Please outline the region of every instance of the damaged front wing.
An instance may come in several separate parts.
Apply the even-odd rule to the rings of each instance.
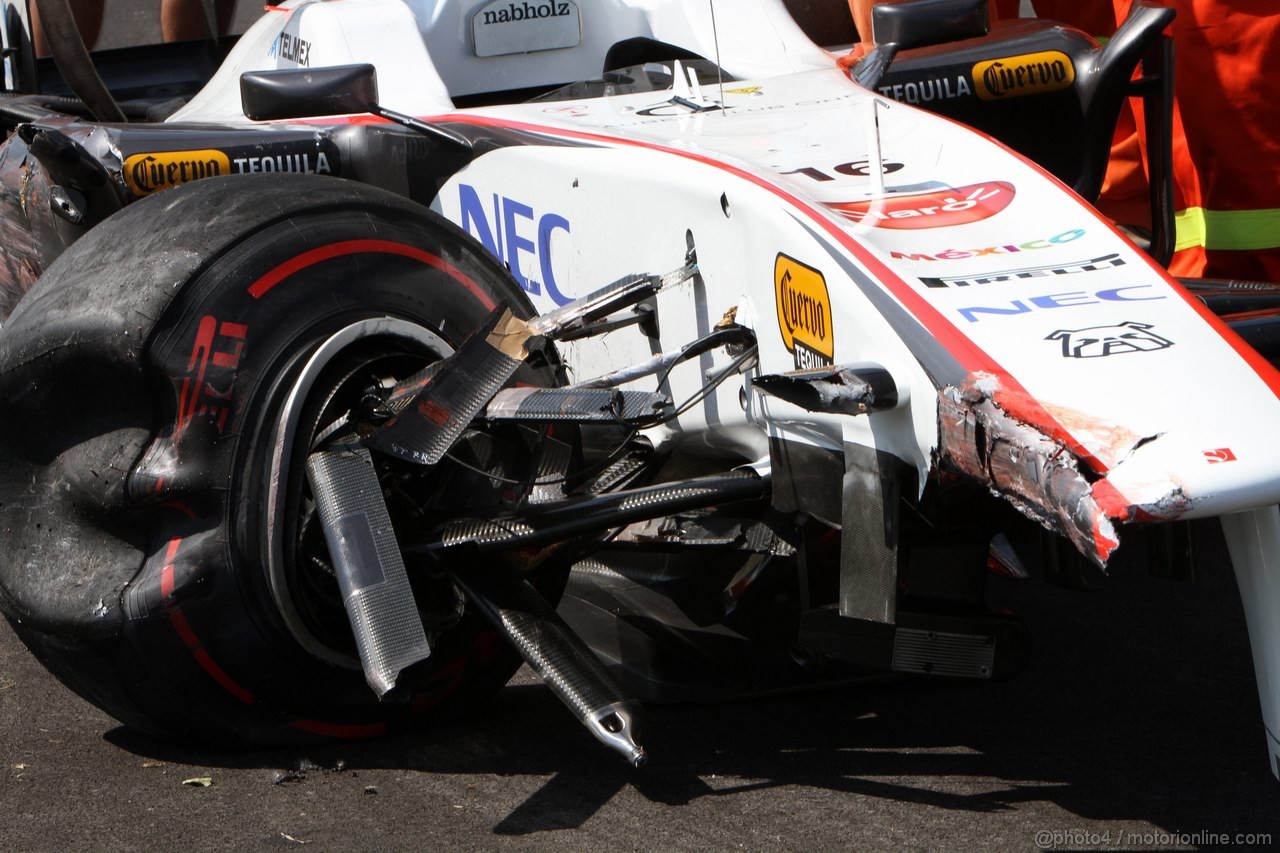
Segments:
[[[1069,539],[1081,554],[1102,568],[1120,543],[1116,522],[1171,520],[1191,509],[1191,500],[1174,484],[1159,502],[1148,505],[1133,505],[1107,479],[1107,472],[1086,463],[1084,448],[1074,449],[1018,415],[1017,395],[1004,393],[997,377],[975,374],[960,387],[946,386],[939,391],[939,445],[936,459],[942,466],[976,479],[1040,525]]]

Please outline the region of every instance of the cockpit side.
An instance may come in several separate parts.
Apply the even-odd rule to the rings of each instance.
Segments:
[[[243,37],[213,81],[169,120],[247,121],[239,104],[239,75],[247,71],[371,63],[377,68],[381,102],[406,114],[429,115],[471,105],[522,101],[558,86],[599,77],[607,68],[696,56],[716,61],[733,76],[756,78],[832,66],[831,55],[811,41],[792,17],[783,0],[743,0],[699,3],[683,0],[408,0],[292,0],[269,10]]]

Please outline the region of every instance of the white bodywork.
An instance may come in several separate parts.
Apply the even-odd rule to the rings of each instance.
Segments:
[[[901,391],[898,408],[862,417],[814,413],[753,392],[749,380],[729,384],[654,438],[692,443],[752,463],[767,464],[770,435],[841,449],[846,441],[891,452],[927,475],[939,444],[939,389],[967,389],[992,399],[1006,414],[1063,444],[1088,468],[1100,521],[1093,535],[1103,557],[1114,544],[1110,522],[1222,515],[1248,614],[1273,766],[1280,749],[1280,514],[1279,375],[1079,199],[1038,168],[982,135],[906,105],[879,103],[879,169],[868,129],[874,97],[836,70],[832,56],[802,35],[779,0],[718,0],[716,39],[709,4],[690,0],[577,0],[580,40],[572,47],[488,57],[475,55],[475,15],[497,7],[481,0],[291,0],[250,29],[212,84],[171,120],[248,123],[239,108],[238,77],[245,70],[371,62],[378,68],[382,105],[401,112],[529,135],[528,142],[487,152],[447,182],[433,205],[505,261],[537,307],[545,311],[631,272],[663,273],[681,266],[688,246],[696,246],[700,276],[658,299],[660,343],[629,328],[565,350],[575,378],[589,378],[677,347],[708,332],[728,311],[758,334],[760,373],[785,373],[806,362],[887,367]],[[457,110],[453,98],[599,77],[607,48],[632,35],[654,38],[715,58],[737,81],[697,80],[703,98],[727,109],[696,112],[658,92]],[[826,336],[806,347],[779,295],[783,275],[798,306],[824,305]],[[683,367],[672,376],[672,397],[679,402],[701,387],[705,371],[728,363],[723,353]],[[511,8],[550,0],[510,0]]]

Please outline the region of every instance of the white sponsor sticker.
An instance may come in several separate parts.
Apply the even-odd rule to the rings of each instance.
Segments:
[[[472,21],[475,55],[487,57],[574,47],[581,42],[580,7],[572,0],[494,0],[477,8]]]

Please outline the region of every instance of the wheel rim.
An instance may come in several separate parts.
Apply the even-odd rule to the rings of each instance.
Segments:
[[[396,318],[379,317],[364,319],[347,325],[326,339],[311,356],[290,386],[272,434],[266,485],[266,509],[262,531],[266,574],[271,595],[286,628],[306,652],[319,659],[350,669],[360,669],[359,659],[323,639],[308,622],[301,602],[295,599],[296,588],[290,582],[294,572],[285,553],[290,532],[297,529],[288,515],[293,511],[287,498],[288,485],[295,480],[298,441],[305,440],[309,445],[314,437],[303,422],[304,412],[320,398],[331,398],[339,389],[322,379],[333,365],[356,348],[380,339],[399,346],[401,356],[405,349],[421,354],[425,361],[439,360],[453,353],[453,348],[442,338],[423,326]]]

